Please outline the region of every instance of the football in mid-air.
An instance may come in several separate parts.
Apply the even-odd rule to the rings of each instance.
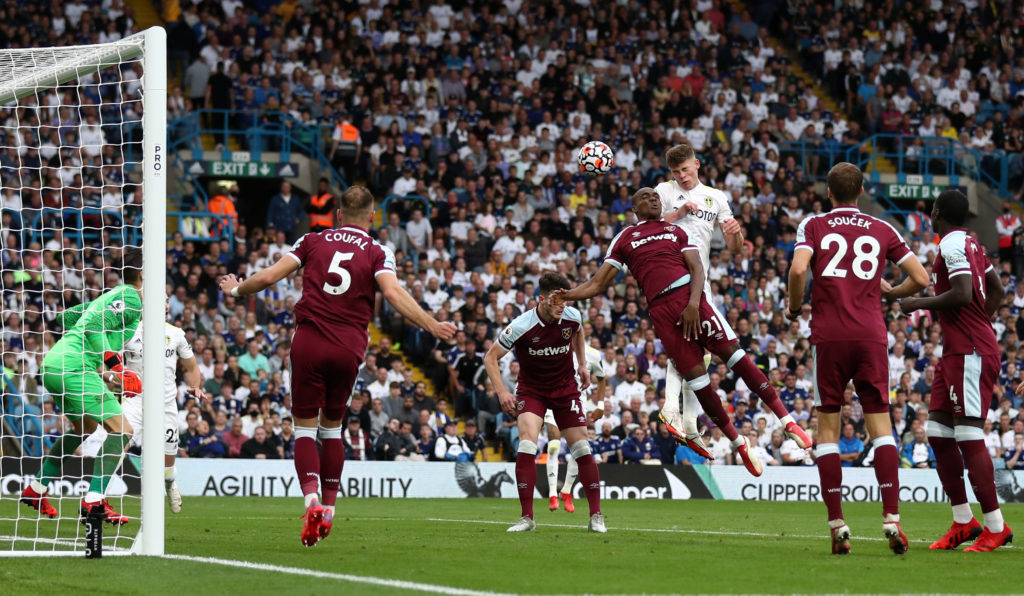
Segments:
[[[580,148],[577,158],[580,170],[582,172],[593,175],[605,174],[610,171],[614,164],[615,158],[614,153],[608,145],[599,141],[590,141]]]

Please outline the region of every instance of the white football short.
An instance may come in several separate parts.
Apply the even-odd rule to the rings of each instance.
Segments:
[[[143,419],[142,396],[123,397],[122,404],[123,413],[133,430],[131,444],[141,448],[143,443]],[[179,443],[178,416],[178,409],[175,401],[165,401],[164,418],[164,449],[166,455],[176,455]]]

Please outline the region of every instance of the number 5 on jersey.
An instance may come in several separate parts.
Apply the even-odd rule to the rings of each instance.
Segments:
[[[338,251],[334,253],[330,264],[328,268],[328,273],[337,274],[340,278],[340,284],[334,285],[324,282],[322,289],[325,293],[333,295],[340,295],[345,293],[349,288],[351,284],[351,275],[340,263],[352,260],[354,253]]]

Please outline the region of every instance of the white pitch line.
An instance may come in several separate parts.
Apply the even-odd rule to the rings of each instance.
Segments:
[[[487,591],[483,591],[440,585],[349,574],[334,573],[303,568],[251,562],[247,561],[173,554],[163,555],[163,558],[211,564],[237,568],[287,574],[365,584],[453,596],[514,596],[509,594]]]

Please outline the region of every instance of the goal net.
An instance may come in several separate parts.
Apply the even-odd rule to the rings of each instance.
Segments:
[[[130,521],[124,524],[103,524],[103,554],[163,554],[163,361],[166,252],[166,38],[163,29],[154,28],[115,42],[88,46],[0,50],[0,267],[3,299],[0,320],[2,426],[0,430],[0,555],[83,555],[87,545],[80,505],[87,493],[97,492]],[[142,376],[143,394],[128,398],[106,384],[104,357],[107,350],[121,351],[137,323],[160,332],[143,334],[143,367],[159,373]],[[145,428],[141,459],[119,446],[127,433],[104,432],[102,420],[117,420],[124,399],[141,400]],[[115,291],[126,281],[123,255],[134,249],[142,250],[142,285],[99,308],[106,292]]]

